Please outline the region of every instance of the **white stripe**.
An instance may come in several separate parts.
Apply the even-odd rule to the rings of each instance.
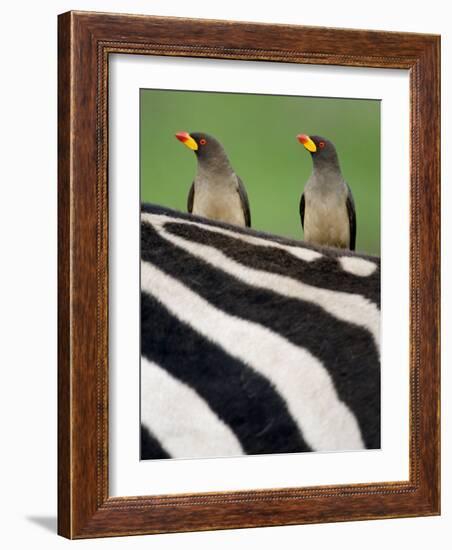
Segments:
[[[377,264],[371,261],[362,258],[350,256],[344,256],[339,258],[339,262],[343,270],[348,272],[354,275],[362,277],[367,277],[371,275],[375,272],[377,268]]]
[[[165,215],[145,213],[141,213],[141,220],[154,225],[163,226],[167,222],[186,224],[195,226],[207,231],[222,234],[253,245],[258,246],[274,248],[283,250],[304,261],[310,262],[323,257],[319,252],[307,248],[288,245],[284,245],[275,241],[265,239],[254,236],[232,231],[224,228],[201,223],[180,218],[176,218]]]
[[[315,450],[343,450],[362,449],[364,446],[356,419],[349,409],[339,398],[329,374],[320,362],[306,350],[296,346],[279,335],[260,325],[227,314],[217,309],[174,278],[167,275],[150,263],[141,262],[141,285],[143,291],[155,296],[167,309],[181,321],[189,324],[205,337],[219,345],[231,355],[239,359],[270,380],[284,399],[292,416],[299,426],[307,443]]]
[[[274,292],[286,297],[304,300],[316,304],[338,319],[360,326],[368,330],[372,334],[378,349],[379,347],[380,313],[376,305],[360,295],[320,288],[306,284],[286,276],[248,267],[230,258],[215,247],[195,242],[172,234],[160,227],[155,227],[161,236],[176,246],[181,248],[215,267],[219,268],[247,284]]]
[[[142,357],[141,362],[141,421],[151,431],[171,457],[177,458],[210,457],[243,455],[244,452],[238,439],[232,431],[215,413],[209,406],[192,388],[175,378],[158,365]]]

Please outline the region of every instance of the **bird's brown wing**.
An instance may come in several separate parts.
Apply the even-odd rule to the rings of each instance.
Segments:
[[[305,207],[305,201],[304,192],[301,196],[299,207],[299,211],[300,215],[302,228],[304,229],[304,225]]]
[[[349,187],[346,203],[347,210],[349,222],[350,236],[350,250],[355,250],[356,244],[356,214],[354,200]]]
[[[193,182],[190,188],[187,201],[187,209],[189,213],[192,213],[194,200],[194,182]]]
[[[243,211],[245,220],[245,224],[247,227],[251,227],[251,217],[250,210],[249,201],[245,186],[239,176],[237,176],[238,186],[238,191],[240,198]]]

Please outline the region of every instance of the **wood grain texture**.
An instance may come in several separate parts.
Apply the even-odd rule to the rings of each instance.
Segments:
[[[439,243],[439,150],[439,37],[430,35],[259,24],[126,15],[71,12],[59,16],[59,130],[58,134],[59,238],[59,334],[59,434],[59,486],[58,530],[61,535],[72,538],[232,528],[439,514]],[[108,60],[111,53],[183,56],[410,69],[411,121],[410,324],[410,480],[406,482],[183,495],[111,498],[108,492]]]
[[[70,449],[71,427],[70,394],[71,351],[70,340],[70,255],[70,192],[69,187],[71,179],[70,168],[70,142],[71,126],[70,122],[71,102],[70,63],[70,32],[60,32],[63,27],[67,30],[70,17],[69,13],[60,17],[60,31],[58,37],[58,119],[60,123],[58,127],[58,526],[59,532],[70,534],[70,514],[65,512],[72,508],[71,497],[71,468]]]

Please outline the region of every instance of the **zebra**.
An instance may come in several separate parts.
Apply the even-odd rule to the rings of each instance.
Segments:
[[[251,454],[380,449],[380,367],[379,344],[380,316],[380,258],[338,249],[309,245],[303,242],[210,220],[155,205],[142,204],[141,213],[141,459],[221,457]]]

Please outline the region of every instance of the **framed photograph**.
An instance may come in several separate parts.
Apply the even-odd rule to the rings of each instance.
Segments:
[[[439,363],[440,184],[439,85],[440,37],[429,35],[80,12],[59,15],[58,200],[59,213],[58,530],[67,539],[433,515],[440,514]]]

